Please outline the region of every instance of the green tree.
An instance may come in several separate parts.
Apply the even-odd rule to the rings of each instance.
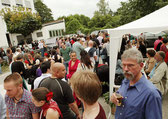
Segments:
[[[115,14],[115,15],[119,15],[120,17],[120,25],[128,23],[140,18],[155,11],[156,10],[157,10],[162,7],[168,4],[168,0],[130,0],[127,2],[121,2],[121,6],[117,11]]]
[[[47,7],[44,3],[39,0],[40,1],[35,2],[34,6],[35,6],[36,11],[38,12],[42,19],[42,23],[46,23],[54,20],[53,16],[52,18],[52,13],[51,9]]]
[[[78,31],[81,27],[81,26],[80,22],[75,18],[74,18],[70,21],[69,22],[66,28],[66,33],[69,34],[77,33],[77,29]]]
[[[83,31],[81,32],[86,34],[91,30],[87,27],[90,26],[88,24],[90,20],[90,18],[84,15],[74,14],[76,15],[70,15],[66,17],[67,16],[64,16],[60,17],[56,20],[65,19],[66,31],[67,35],[69,33],[76,33],[77,30],[79,30]],[[76,30],[72,31],[73,30],[72,26],[76,26],[78,23],[79,25],[78,26],[81,26],[77,29],[77,28],[74,29]],[[74,22],[74,18],[75,20],[77,22]]]
[[[105,0],[100,0],[97,4],[98,10],[99,8],[98,13],[101,15],[107,15],[109,12],[110,11],[108,2],[105,2]]]
[[[34,31],[42,28],[41,18],[38,14],[34,13],[29,9],[22,7],[13,7],[12,11],[10,8],[1,9],[0,14],[4,19],[6,23],[7,27],[7,31],[10,33],[16,33],[21,34],[25,37],[29,35]]]

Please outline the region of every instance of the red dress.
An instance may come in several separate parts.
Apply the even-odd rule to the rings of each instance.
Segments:
[[[78,66],[78,65],[80,62],[81,61],[77,59],[74,64],[75,65],[71,66],[72,62],[72,60],[70,60],[68,64],[69,66],[68,65],[69,73],[68,75],[67,73],[67,77],[69,80],[76,71]]]
[[[42,110],[40,114],[40,119],[45,119],[46,115],[46,113],[49,108],[54,110],[58,112],[61,118],[63,118],[63,116],[56,102],[52,99],[51,99],[49,103],[45,103],[42,107]]]
[[[69,68],[68,66],[69,70],[69,74],[67,74],[67,78],[70,79],[75,72],[76,72],[78,65],[80,62],[81,61],[77,59],[72,67],[71,63],[72,65],[72,60],[69,61]],[[76,102],[79,107],[81,105],[81,101],[77,98],[75,92],[73,92],[73,95]]]

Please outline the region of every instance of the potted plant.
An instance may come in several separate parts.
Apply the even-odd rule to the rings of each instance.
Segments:
[[[106,103],[110,105],[111,109],[111,112],[114,116],[116,109],[116,105],[110,101],[108,100],[110,100],[109,96],[109,92],[105,93],[104,92],[103,96],[105,100]]]

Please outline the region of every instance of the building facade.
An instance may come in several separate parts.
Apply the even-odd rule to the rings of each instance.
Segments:
[[[65,30],[65,24],[64,20],[57,20],[59,21],[55,21],[41,25],[43,26],[41,30],[38,30],[34,32],[30,35],[26,37],[26,41],[28,44],[31,43],[32,40],[45,40],[52,37],[58,36],[62,36],[64,34]],[[24,44],[24,37],[20,34],[11,34],[8,32],[7,31],[6,23],[5,22],[0,15],[0,47],[9,47],[10,43],[12,46],[16,46],[19,45]],[[27,8],[32,9],[32,12],[36,12],[34,6],[34,0],[0,0],[0,10],[6,7],[10,8],[14,6],[22,6]]]

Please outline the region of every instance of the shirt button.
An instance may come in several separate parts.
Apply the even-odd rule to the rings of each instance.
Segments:
[[[127,99],[127,97],[124,98]]]
[[[124,104],[123,107],[124,109]]]
[[[119,114],[122,115],[122,113]]]

